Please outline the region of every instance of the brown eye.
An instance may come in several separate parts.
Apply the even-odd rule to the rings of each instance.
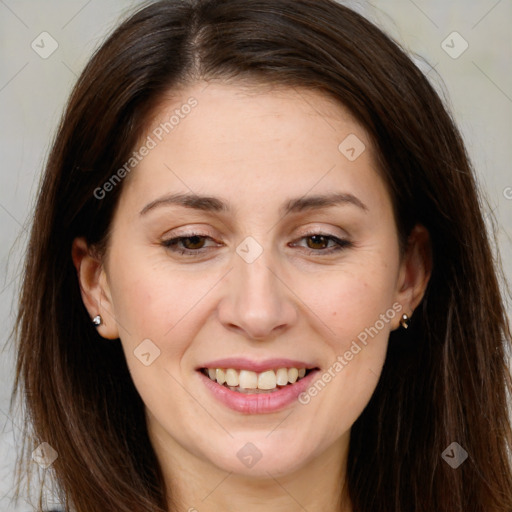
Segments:
[[[306,237],[306,240],[308,240],[307,246],[311,249],[316,249],[316,250],[320,249],[325,249],[327,245],[331,238],[323,235],[313,235],[311,236]],[[311,241],[311,243],[308,242]],[[321,246],[326,246],[324,247]]]
[[[206,245],[207,241],[213,241],[213,239],[207,235],[195,234],[192,233],[188,236],[183,236],[161,241],[161,245],[168,249],[169,251],[188,256],[198,256],[204,254],[207,250],[215,248],[211,245]]]
[[[305,241],[305,246],[298,242],[291,245],[302,247],[311,254],[324,255],[330,254],[347,248],[352,247],[353,243],[345,239],[340,239],[332,235],[328,235],[320,233],[315,233],[311,234],[307,234],[300,239],[299,242]]]
[[[197,236],[190,236],[192,237],[187,237],[181,238],[181,242],[182,242],[184,248],[189,250],[200,249],[204,246],[205,238],[207,237]]]

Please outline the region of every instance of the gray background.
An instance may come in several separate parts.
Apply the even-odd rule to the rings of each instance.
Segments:
[[[15,314],[20,268],[30,214],[42,169],[58,121],[71,88],[92,52],[127,13],[140,2],[113,0],[32,1],[26,0],[0,0],[0,220],[0,312],[3,329],[1,347],[7,342]],[[442,94],[462,130],[481,185],[499,224],[499,244],[507,277],[512,274],[512,176],[510,165],[512,158],[511,121],[512,117],[511,42],[512,2],[508,0],[454,0],[376,0],[372,3],[362,1],[345,2],[375,21],[416,56],[417,62]],[[27,511],[31,508],[23,499],[17,508],[11,502],[16,441],[19,437],[19,420],[9,410],[13,362],[11,349],[7,346],[0,354],[0,512]],[[30,46],[44,30],[59,44],[57,50],[45,60]],[[441,43],[456,30],[470,46],[458,58],[448,55]],[[447,40],[452,55],[464,47],[462,39],[451,35]],[[51,46],[46,38],[45,50]]]

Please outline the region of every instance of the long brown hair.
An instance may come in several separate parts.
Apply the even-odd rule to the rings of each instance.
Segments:
[[[394,204],[401,243],[417,222],[427,227],[431,235],[433,267],[428,289],[407,331],[392,331],[383,373],[370,402],[352,427],[346,481],[355,512],[508,512],[512,511],[511,427],[506,398],[512,387],[506,356],[512,338],[499,285],[500,267],[492,250],[483,217],[483,203],[460,134],[432,86],[399,46],[363,17],[331,0],[185,0],[156,2],[138,11],[112,34],[91,59],[78,80],[53,143],[38,198],[27,255],[17,323],[17,395],[27,407],[27,452],[40,442],[48,442],[59,454],[53,466],[66,506],[79,512],[102,511],[166,511],[171,489],[164,489],[158,464],[147,434],[143,404],[131,380],[119,342],[104,342],[92,325],[81,299],[78,281],[70,255],[73,238],[84,235],[90,244],[100,244],[108,238],[111,218],[123,186],[121,182],[100,201],[94,194],[129,157],[164,93],[202,79],[245,80],[272,85],[310,88],[336,99],[350,110],[370,134]],[[467,460],[455,470],[442,459],[442,452],[455,441],[469,454]]]

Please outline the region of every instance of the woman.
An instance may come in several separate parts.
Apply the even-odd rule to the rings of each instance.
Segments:
[[[68,510],[149,511],[292,510],[360,512],[479,511],[505,512],[512,509],[511,432],[506,399],[511,383],[505,357],[511,338],[474,177],[460,135],[430,84],[398,46],[361,16],[330,0],[187,1],[153,3],[122,24],[92,58],[75,87],[51,152],[38,201],[28,253],[18,321],[18,386],[24,397],[35,443],[25,447],[46,467],[52,467]]]

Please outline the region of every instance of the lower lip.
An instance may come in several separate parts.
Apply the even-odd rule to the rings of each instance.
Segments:
[[[200,371],[198,373],[203,382],[216,399],[231,409],[240,413],[247,414],[260,414],[276,412],[295,402],[298,402],[298,396],[308,388],[319,370],[314,370],[294,384],[289,385],[277,391],[267,393],[247,394],[234,391],[212,380]]]

